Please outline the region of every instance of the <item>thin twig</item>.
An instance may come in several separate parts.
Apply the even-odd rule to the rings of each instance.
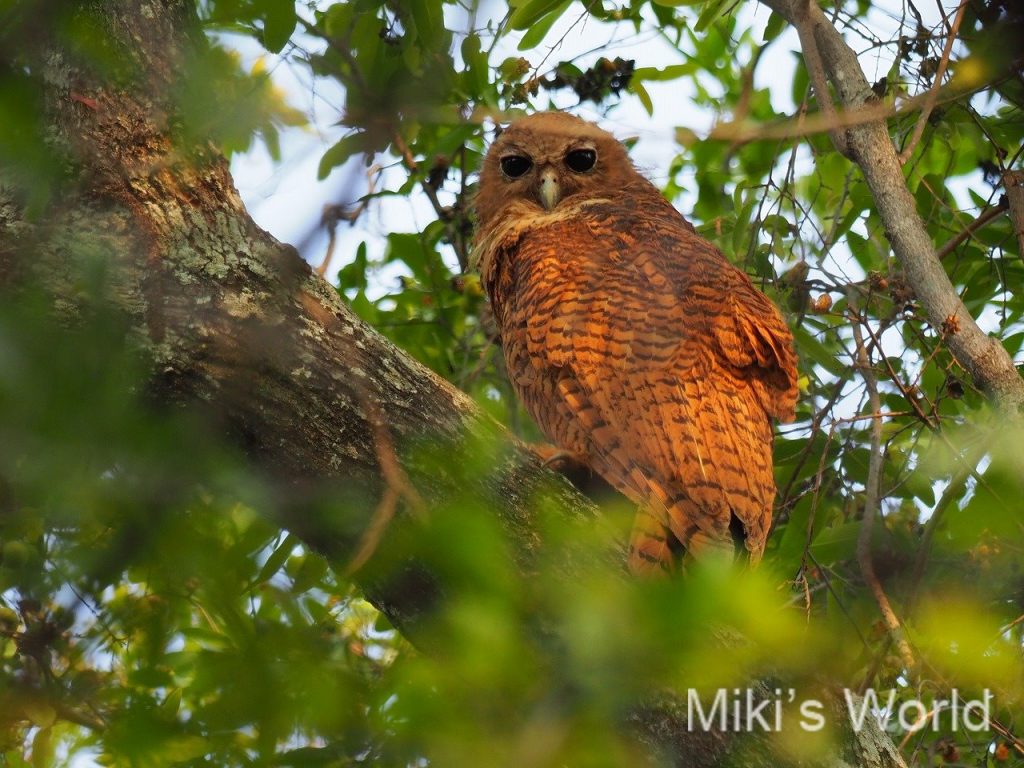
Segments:
[[[879,492],[882,466],[882,423],[879,417],[872,422],[871,447],[865,493],[865,502],[861,529],[857,545],[857,557],[863,576],[877,603],[890,636],[895,643],[905,668],[909,671],[916,667],[915,657],[903,633],[901,624],[875,571],[871,554],[871,536],[874,522],[880,506]],[[854,309],[855,294],[851,291],[848,295],[854,340],[856,345],[856,365],[864,380],[868,395],[870,408],[873,413],[881,413],[881,404],[876,377],[869,361],[860,325],[862,320]]]
[[[757,140],[801,138],[824,132],[830,132],[836,129],[856,126],[897,116],[904,110],[896,108],[892,105],[880,102],[856,108],[837,111],[830,117],[821,112],[810,115],[802,115],[770,123],[759,123],[730,121],[717,124],[709,132],[707,138],[711,140],[731,141],[737,145]]]
[[[818,574],[826,584],[826,588],[832,596],[836,604],[856,633],[865,649],[869,649],[869,645],[867,639],[862,632],[856,620],[849,611],[843,601],[842,597],[833,586],[831,580],[828,575],[828,570],[819,563],[813,555],[808,550],[807,555],[814,566]]]
[[[870,102],[846,109],[835,110],[832,117],[820,112],[802,119],[790,118],[767,124],[731,121],[718,124],[708,132],[707,139],[729,141],[738,144],[759,140],[799,138],[843,128],[851,128],[912,113],[921,108],[928,98],[929,93],[925,92],[904,100],[897,106],[881,101]],[[951,85],[942,86],[937,101],[942,103],[959,99],[969,93],[979,91],[991,85],[987,84],[963,90]]]
[[[351,576],[360,570],[375,552],[384,533],[394,516],[399,498],[398,492],[392,487],[388,486],[376,508],[367,527],[364,532],[356,553],[345,568],[345,576]]]
[[[821,428],[823,421],[830,413],[843,391],[845,382],[839,379],[834,385],[832,393],[826,402],[813,418],[809,430],[810,436],[798,459],[785,488],[779,495],[780,506],[785,507],[789,502],[789,497],[798,476],[807,460],[811,454],[814,446],[814,439]]]
[[[807,69],[817,97],[819,107],[827,123],[835,127],[829,129],[830,138],[838,151],[845,156],[849,156],[850,151],[845,133],[839,127],[839,122],[814,34],[814,29],[808,14],[808,7],[811,0],[797,0],[794,4],[794,24],[797,30]]]
[[[450,235],[462,272],[466,271],[468,264],[468,254],[464,239],[458,236],[458,227],[463,226],[463,222],[457,221],[464,196],[457,197],[455,205],[447,207],[441,203],[437,193],[437,189],[428,174],[420,180],[419,185],[427,197],[438,220],[449,226]],[[415,175],[419,170],[419,165],[403,137],[396,131],[392,137],[392,143],[398,152],[405,167],[410,175]],[[465,168],[463,163],[461,170],[462,175],[463,193],[465,182]],[[458,226],[452,227],[453,221]]]
[[[896,372],[888,358],[882,350],[879,336],[866,323],[864,328],[870,336],[889,375],[890,379],[900,391],[905,400],[911,407],[917,416],[930,431],[938,431],[938,426],[924,410],[912,392],[902,381]]]
[[[834,422],[830,426],[829,432],[819,460],[819,465],[815,475],[812,491],[811,506],[806,526],[806,535],[804,547],[804,558],[801,563],[801,567],[806,567],[806,559],[810,554],[810,548],[813,537],[813,528],[817,511],[820,492],[823,479],[827,465],[827,460],[829,448],[834,437],[836,426]]]
[[[394,517],[399,500],[404,500],[412,512],[422,520],[426,515],[426,505],[412,484],[398,460],[391,438],[380,410],[367,394],[361,397],[364,413],[373,432],[375,450],[381,474],[386,484],[384,493],[363,534],[355,555],[345,568],[345,575],[353,575],[369,560],[376,550],[388,526]]]
[[[1020,624],[1024,623],[1024,613],[1015,619],[1004,626],[1000,628],[999,633],[1000,636],[1008,632],[1016,626]]]
[[[1009,205],[1004,198],[996,205],[986,210],[971,222],[958,234],[939,248],[936,255],[939,259],[943,259],[951,253],[962,243],[970,237],[977,231],[1008,209]],[[1024,239],[1024,232],[1020,235]],[[1024,248],[1024,242],[1021,247]]]
[[[339,221],[347,221],[350,225],[355,223],[368,206],[370,198],[376,192],[376,177],[382,170],[380,164],[374,164],[367,171],[368,188],[367,193],[359,204],[350,209],[342,205],[325,205],[322,212],[321,223],[328,231],[329,239],[324,257],[316,271],[319,276],[325,277],[333,256],[336,240],[336,231]]]
[[[920,406],[908,387],[899,378],[888,359],[882,352],[878,335],[865,323],[864,328],[872,338],[873,343],[885,365],[892,381],[899,390],[904,398],[913,408],[916,415],[922,423],[944,443],[951,453],[961,464],[966,466],[966,471],[1000,503],[1005,503],[982,475],[978,473],[976,467],[977,461],[969,462],[960,454],[947,435],[940,430],[937,419],[933,422]],[[854,326],[855,333],[860,331],[860,326]],[[933,413],[936,407],[932,406]]]
[[[392,136],[392,144],[398,151],[404,165],[410,174],[418,173],[419,165],[403,137],[396,131]],[[435,213],[441,221],[448,221],[450,217],[450,211],[446,210],[440,202],[435,188],[424,179],[420,186],[427,196]]]
[[[935,716],[937,709],[934,708],[927,712],[923,712],[916,722],[909,728],[904,736],[901,740],[898,746],[898,751],[902,753],[907,746],[911,738],[926,724]]]
[[[988,722],[991,727],[1005,739],[1018,752],[1024,756],[1024,742],[1013,734],[1007,727],[997,720],[990,718]]]
[[[948,64],[952,48],[959,28],[968,4],[968,0],[961,0],[956,16],[951,26],[937,70],[910,140],[899,156],[900,165],[906,164],[920,140],[926,125],[937,100],[938,92]]]
[[[892,635],[886,635],[882,644],[875,654],[869,667],[857,691],[859,695],[864,696],[871,687],[876,677],[883,662],[887,655],[892,644]]]
[[[919,596],[925,569],[931,553],[933,539],[946,510],[962,491],[967,479],[973,474],[975,465],[985,453],[984,448],[970,460],[964,459],[956,473],[950,480],[932,511],[931,515],[924,527],[914,565],[911,578],[911,584],[904,607],[908,617],[913,613]]]
[[[351,77],[355,86],[366,95],[373,95],[359,68],[358,63],[346,39],[340,39],[326,34],[311,23],[299,17],[299,20],[306,32],[327,42],[349,67]],[[401,134],[396,129],[391,136],[392,143],[408,172],[414,175],[419,169],[419,165]],[[437,217],[444,223],[451,220],[451,211],[441,204],[436,190],[426,177],[420,181],[420,186],[426,195]]]

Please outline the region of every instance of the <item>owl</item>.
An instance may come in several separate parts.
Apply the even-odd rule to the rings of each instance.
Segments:
[[[678,212],[632,164],[622,144],[597,126],[565,113],[545,111],[513,122],[493,143],[484,160],[475,204],[479,224],[472,254],[498,325],[509,377],[525,407],[550,441],[582,462],[638,505],[629,548],[629,567],[637,573],[672,569],[681,559],[744,555],[756,563],[764,550],[776,491],[772,466],[773,419],[792,420],[797,394],[796,360],[791,333],[776,307]]]

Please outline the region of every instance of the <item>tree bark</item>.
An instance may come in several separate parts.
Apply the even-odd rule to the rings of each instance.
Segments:
[[[1020,258],[1024,261],[1024,171],[1007,171],[1003,176],[1004,187],[1006,191],[1007,202],[1011,221],[1018,243]]]
[[[0,280],[13,285],[43,274],[59,311],[72,319],[92,298],[83,294],[81,276],[100,263],[109,278],[104,299],[127,318],[133,340],[152,360],[151,392],[155,400],[198,407],[243,450],[271,487],[283,523],[341,567],[351,560],[379,499],[390,491],[415,508],[406,486],[411,484],[426,505],[460,488],[462,476],[416,460],[425,439],[455,454],[493,449],[493,470],[468,492],[498,517],[523,579],[530,579],[547,543],[533,497],[545,487],[560,519],[591,529],[597,524],[595,507],[481,414],[463,393],[421,366],[356,318],[290,246],[281,244],[251,222],[232,183],[225,159],[208,145],[183,146],[172,141],[177,78],[202,45],[189,1],[116,1],[78,6],[103,25],[106,41],[130,79],[114,77],[54,38],[36,39],[24,56],[40,85],[50,151],[73,160],[74,178],[60,189],[41,218],[31,219],[14,189],[0,187]],[[684,702],[670,694],[634,714],[633,725],[640,737],[681,766],[717,766],[740,750],[735,733],[704,734],[688,731]],[[356,574],[368,596],[398,628],[415,637],[421,617],[446,591],[439,577],[410,563],[399,579]],[[850,731],[839,753],[820,763],[831,766],[902,766],[891,740],[879,730]],[[622,569],[623,553],[616,540],[598,550],[559,539],[557,561],[568,583],[587,568]],[[781,765],[769,742],[743,745],[748,765]],[[359,513],[353,518],[335,519],[318,502],[343,498]],[[407,513],[394,526],[413,525]]]
[[[908,281],[920,300],[933,327],[943,335],[954,356],[969,373],[975,383],[1006,416],[1017,420],[1024,411],[1024,381],[1006,350],[999,341],[986,335],[969,313],[944,270],[917,210],[914,200],[905,182],[898,156],[883,118],[832,132],[842,134],[836,148],[858,165],[871,192],[894,252],[906,271]],[[809,0],[760,0],[764,4],[800,30],[800,39],[808,63],[819,60],[843,111],[854,111],[877,100],[859,65],[856,55],[817,3]],[[832,105],[832,96],[812,71],[818,103]]]

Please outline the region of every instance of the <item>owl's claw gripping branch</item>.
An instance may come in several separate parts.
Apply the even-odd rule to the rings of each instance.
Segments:
[[[550,444],[535,444],[530,446],[531,450],[541,459],[545,467],[559,469],[564,466],[587,467],[585,458]]]

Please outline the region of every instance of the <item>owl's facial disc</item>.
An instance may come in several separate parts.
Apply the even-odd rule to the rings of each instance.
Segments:
[[[528,197],[550,213],[564,200],[583,191],[596,189],[603,175],[599,168],[599,155],[596,141],[557,132],[553,137],[543,136],[538,139],[528,135],[528,140],[507,136],[500,146],[497,165],[502,178],[514,195]]]
[[[538,196],[542,204],[547,211],[551,211],[557,204],[561,198],[562,194],[561,186],[559,182],[557,172],[549,166],[544,169],[540,176],[538,192]]]
[[[595,170],[598,158],[596,148],[589,143],[574,147],[550,164],[542,166],[537,189],[538,199],[547,211],[552,211],[564,197],[579,191],[583,183],[581,177]]]

